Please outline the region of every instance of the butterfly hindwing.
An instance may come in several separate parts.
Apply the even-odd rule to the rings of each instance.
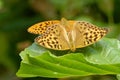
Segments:
[[[36,39],[35,37],[35,42],[40,45],[46,48],[57,50],[65,50],[69,49],[67,42],[65,38],[64,36],[63,38],[64,32],[63,30],[60,26],[60,24],[53,24],[55,25],[51,25],[51,27],[47,28],[45,34],[42,35],[37,37]]]
[[[77,35],[76,38],[76,48],[86,47],[87,46],[94,43],[100,39],[107,34],[108,30],[109,29],[103,28],[101,28],[94,25],[90,23],[82,21],[77,21],[74,26],[76,27],[76,33],[80,35]]]

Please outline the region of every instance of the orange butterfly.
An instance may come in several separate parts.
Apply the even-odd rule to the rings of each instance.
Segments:
[[[62,18],[60,22],[59,20],[47,21],[41,22],[34,25],[29,28],[28,27],[28,32],[35,34],[36,34],[40,35],[36,38],[35,37],[35,42],[39,45],[40,45],[46,48],[57,50],[66,50],[70,49],[70,50],[74,51],[77,49],[75,48],[80,48],[85,47],[94,43],[100,39],[107,34],[108,30],[109,29],[104,28],[100,28],[90,23],[83,21],[71,21],[73,20],[68,21],[64,18]]]

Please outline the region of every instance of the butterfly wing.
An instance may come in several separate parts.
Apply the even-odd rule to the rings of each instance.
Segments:
[[[100,39],[107,34],[108,30],[109,29],[104,28],[100,28],[90,23],[82,21],[78,21],[73,25],[75,26],[76,34],[79,34],[77,35],[76,36],[76,43],[75,44],[76,48],[78,48],[85,47],[94,43]]]
[[[34,25],[29,28],[28,27],[28,32],[35,34],[44,34],[47,28],[50,27],[52,27],[50,26],[57,23],[61,23],[59,22],[61,21],[55,20],[51,21],[46,21],[38,23]]]
[[[35,37],[35,42],[40,45],[46,48],[57,50],[65,50],[69,49],[69,47],[67,43],[67,41],[65,37],[67,36],[66,33],[65,29],[64,28],[63,26],[62,28],[60,24],[55,24],[53,25],[52,25],[48,28],[47,28],[45,33],[43,35],[39,36],[36,38]]]

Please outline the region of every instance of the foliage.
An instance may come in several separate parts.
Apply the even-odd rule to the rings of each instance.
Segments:
[[[120,41],[113,39],[105,38],[95,44],[86,48],[80,52],[74,52],[59,56],[56,56],[44,48],[39,46],[36,44],[35,43],[31,45],[31,46],[27,48],[23,51],[22,51],[20,55],[21,55],[22,60],[20,69],[17,73],[18,76],[23,77],[35,77],[39,76],[43,77],[60,78],[76,76],[80,76],[97,75],[114,74],[120,74],[120,70],[119,68],[120,64],[119,55],[120,45]],[[56,52],[57,53],[60,51]]]
[[[120,5],[120,0],[63,0],[23,0],[0,0],[0,50],[0,80],[14,80],[12,79],[21,80],[23,79],[18,78],[15,74],[19,68],[21,59],[19,55],[19,53],[22,51],[24,52],[32,49],[30,49],[34,44],[30,46],[35,36],[28,33],[27,30],[28,27],[38,22],[44,21],[46,20],[61,19],[61,17],[65,17],[66,19],[81,20],[89,21],[95,25],[102,27],[111,27],[111,32],[105,37],[114,38],[118,40],[120,39],[119,25],[120,26],[119,21],[120,23],[120,15],[119,17],[120,11],[119,9]],[[105,54],[103,57],[99,54],[95,54],[98,53],[95,51],[99,52],[103,50],[95,50],[99,48],[99,46],[98,47],[94,49],[95,45],[97,45],[102,44],[98,43],[94,44],[93,46],[80,49],[80,52],[78,48],[77,53],[81,52],[86,54],[82,54],[83,58],[85,55],[85,61],[89,62],[90,64],[94,64],[98,63],[102,65],[106,64],[107,62],[108,64],[107,59],[112,62],[111,63],[111,64],[118,63],[119,59],[118,60],[119,55],[115,54],[112,57],[112,51],[117,53],[120,50],[117,50],[117,46],[116,44],[119,44],[119,41],[113,40],[112,41],[113,44],[111,44],[111,39],[102,39],[109,42],[107,42],[109,46],[114,46],[113,49],[109,48],[111,49],[105,47],[106,52],[105,53],[110,50],[111,50],[111,52],[108,57],[107,55],[105,58]],[[115,80],[115,77],[112,75],[107,75],[109,76],[91,76],[76,78],[77,80],[82,79],[96,80],[96,77],[100,80]],[[38,78],[26,78],[23,80],[39,80],[37,79],[44,80],[49,80],[51,79],[49,78],[41,78],[36,77]],[[56,53],[56,51],[54,51],[50,50],[51,53],[48,54]],[[89,52],[85,52],[85,50],[89,50]],[[29,55],[28,58],[31,58],[31,55]],[[63,52],[62,52],[63,54],[67,52],[67,51]],[[34,50],[38,51],[38,48]],[[31,47],[27,48],[25,48],[29,46]],[[73,54],[71,55],[75,55],[77,54]],[[106,65],[110,65],[110,61],[109,64]],[[117,77],[119,78],[119,74]],[[105,44],[106,43],[102,43],[103,44]],[[116,45],[115,47],[114,44]],[[112,59],[114,58],[115,60]]]

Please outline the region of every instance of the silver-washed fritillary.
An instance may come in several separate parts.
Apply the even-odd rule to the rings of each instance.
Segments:
[[[68,21],[64,18],[62,18],[61,21],[57,20],[41,22],[34,25],[29,28],[28,27],[28,32],[35,34],[36,34],[40,35],[36,38],[35,37],[35,42],[39,45],[40,45],[46,48],[57,50],[66,50],[71,49],[69,50],[75,51],[76,48],[80,48],[85,47],[94,43],[100,39],[107,34],[108,30],[107,28],[100,28],[90,23],[83,21],[71,21],[73,20]]]

